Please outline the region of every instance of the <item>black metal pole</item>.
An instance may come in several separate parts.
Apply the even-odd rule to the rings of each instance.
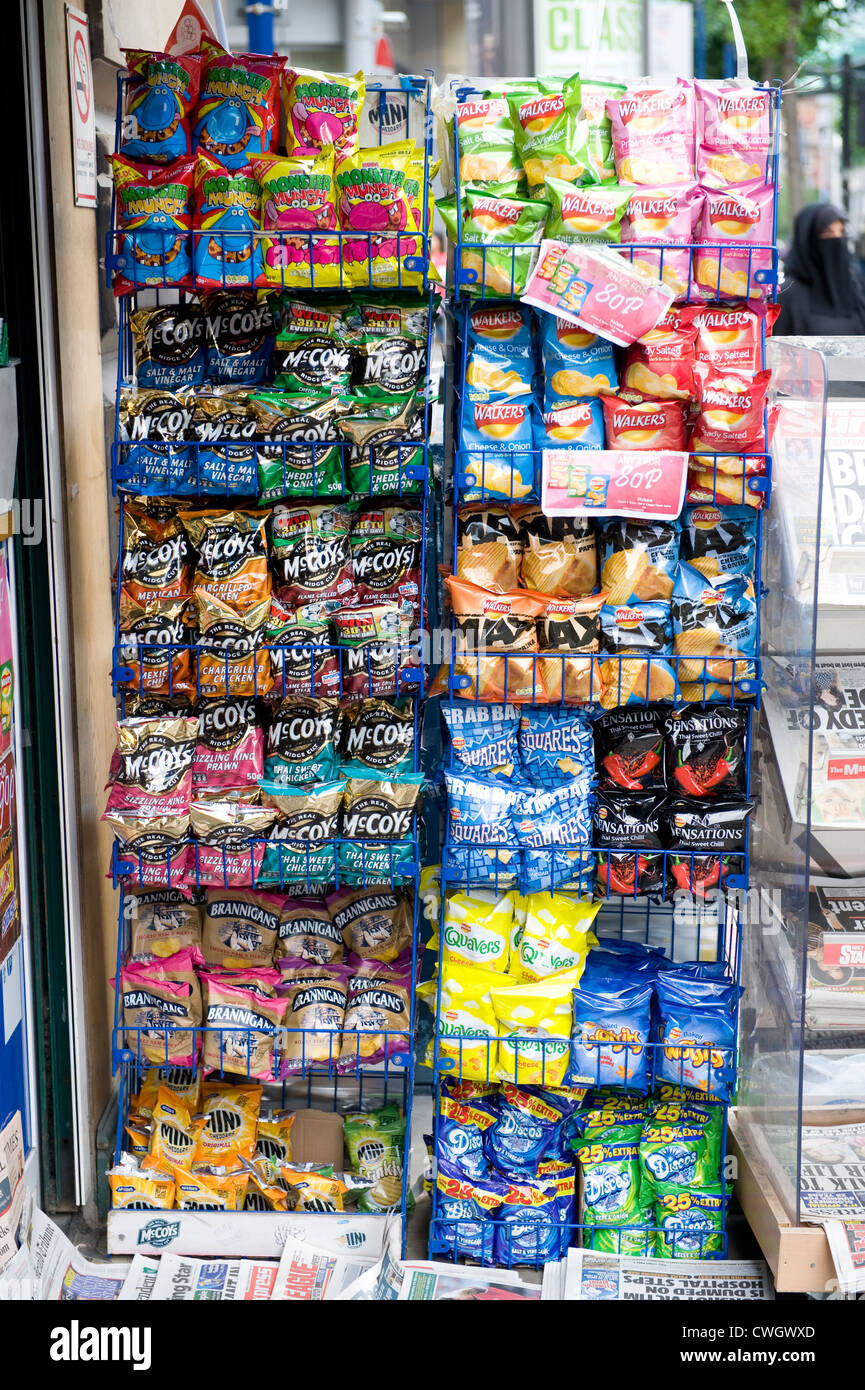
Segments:
[[[851,117],[853,80],[850,53],[845,53],[842,58],[841,73],[841,140],[842,208],[846,218],[849,214],[849,174],[851,163]]]

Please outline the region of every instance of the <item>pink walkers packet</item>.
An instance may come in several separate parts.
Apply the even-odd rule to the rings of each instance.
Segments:
[[[699,181],[704,185],[719,188],[737,186],[757,180],[766,180],[770,172],[768,162],[771,140],[771,98],[768,90],[749,83],[743,86],[732,80],[715,81],[698,80],[695,84],[698,146],[697,167]]]
[[[640,243],[640,249],[633,252],[633,264],[670,287],[677,299],[687,296],[692,277],[690,248],[703,205],[704,195],[695,183],[662,187],[641,187],[634,190],[629,200],[622,229],[622,243]],[[659,251],[644,249],[646,243],[666,247],[682,246],[680,250],[666,249]]]
[[[695,250],[693,279],[690,298],[694,300],[763,299],[771,292],[771,286],[757,279],[758,272],[771,272],[773,268],[773,230],[774,188],[758,180],[735,188],[706,189],[697,241],[707,248]]]
[[[691,83],[679,77],[675,83],[663,84],[643,79],[629,86],[619,99],[608,98],[607,111],[610,118],[614,158],[619,182],[653,186],[693,182],[695,151],[695,114],[694,91]]]

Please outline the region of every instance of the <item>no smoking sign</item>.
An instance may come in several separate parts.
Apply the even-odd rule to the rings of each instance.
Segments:
[[[97,204],[95,115],[93,101],[93,81],[90,55],[88,22],[85,14],[67,5],[66,10],[68,63],[69,69],[71,133],[74,185],[74,199],[77,206],[95,208]]]

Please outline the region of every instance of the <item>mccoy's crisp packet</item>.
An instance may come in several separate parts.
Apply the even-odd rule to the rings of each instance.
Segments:
[[[548,204],[524,199],[495,197],[481,192],[468,191],[459,210],[454,199],[442,199],[437,206],[451,239],[462,246],[459,278],[465,293],[472,296],[521,297],[526,286],[535,250],[541,239],[548,211]]]
[[[773,273],[773,230],[774,188],[757,180],[735,188],[706,189],[697,240],[701,246],[694,254],[693,279],[690,298],[710,300],[736,298],[761,300],[771,294],[771,285],[757,278],[758,274]]]
[[[728,80],[718,81],[699,80],[695,83],[698,142],[697,167],[699,180],[704,185],[719,188],[734,186],[760,179],[767,179],[771,132],[771,97],[768,89]]]
[[[644,78],[630,86],[619,99],[608,99],[607,108],[611,121],[612,143],[619,182],[656,186],[691,183],[694,177],[695,129],[695,106],[693,85],[681,78],[665,86]]]
[[[534,307],[568,320],[621,346],[628,346],[654,328],[669,308],[674,296],[673,290],[627,261],[623,256],[609,248],[598,245],[566,245],[560,241],[545,240],[541,242],[540,255],[521,298]]]

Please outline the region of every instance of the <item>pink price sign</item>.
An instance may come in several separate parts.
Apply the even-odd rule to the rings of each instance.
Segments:
[[[599,451],[562,448],[542,451],[542,511],[548,515],[583,515],[594,516],[617,515],[652,520],[678,518],[683,505],[688,456],[685,452],[662,450],[611,450]]]
[[[597,245],[570,245],[546,238],[541,244],[538,261],[529,278],[522,300],[529,305],[572,322],[621,346],[628,346],[652,330],[668,310],[674,298],[674,290],[648,275],[618,253]]]

